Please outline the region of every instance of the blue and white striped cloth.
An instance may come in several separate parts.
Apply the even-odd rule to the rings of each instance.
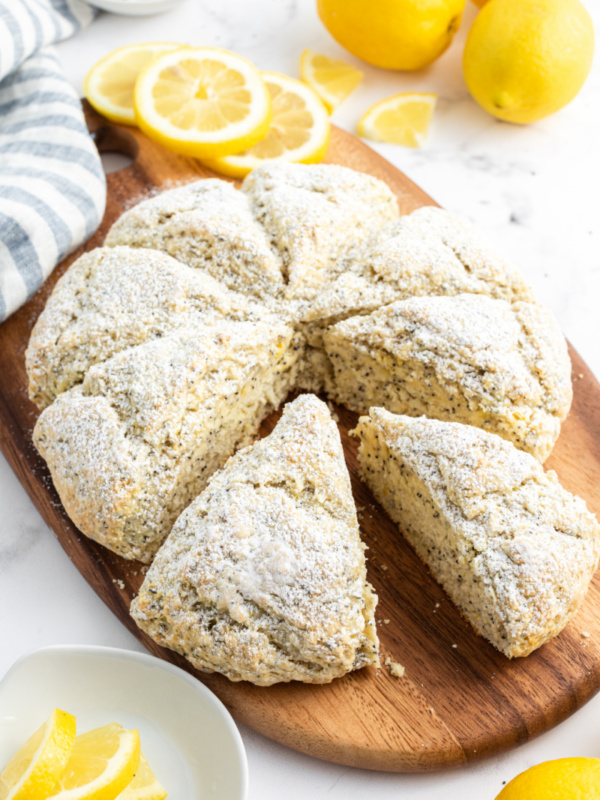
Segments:
[[[50,44],[68,37],[93,19],[95,12],[80,0],[0,0],[0,322],[32,296],[60,260],[86,240],[96,230],[103,216],[106,197],[105,177],[98,154],[85,125],[78,96],[65,77]]]

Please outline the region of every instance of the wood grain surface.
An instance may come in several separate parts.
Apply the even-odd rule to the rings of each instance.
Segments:
[[[357,444],[348,434],[357,416],[339,407],[340,427],[364,539],[368,545],[368,573],[380,597],[377,618],[383,656],[405,665],[405,677],[396,679],[385,670],[364,669],[324,686],[293,684],[262,688],[196,672],[184,659],[160,647],[140,632],[129,616],[128,607],[144,576],[140,564],[127,562],[81,535],[64,513],[45,466],[30,442],[37,411],[27,398],[24,354],[30,331],[58,277],[84,251],[100,245],[108,228],[122,211],[157,188],[213,174],[193,160],[170,154],[135,130],[114,128],[87,108],[88,120],[100,149],[127,152],[135,159],[132,166],[108,176],[108,204],[102,227],[85,246],[60,265],[38,295],[0,327],[0,446],[20,481],[82,575],[129,630],[154,654],[191,672],[219,696],[237,720],[279,742],[321,759],[369,769],[407,772],[445,768],[471,762],[522,743],[556,725],[592,697],[600,686],[600,580],[597,576],[581,611],[561,635],[527,658],[509,661],[473,632],[358,479]],[[556,470],[565,488],[582,496],[595,513],[600,513],[600,386],[578,355],[571,349],[575,399],[557,445],[546,466]],[[387,182],[397,196],[402,213],[434,202],[400,172],[352,136],[334,128],[328,161],[370,173]],[[279,415],[274,414],[263,424],[261,435],[271,431]]]

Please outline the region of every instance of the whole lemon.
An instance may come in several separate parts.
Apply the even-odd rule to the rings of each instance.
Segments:
[[[317,0],[318,13],[326,28],[339,43],[356,56],[377,67],[399,70],[415,70],[427,66],[442,54],[450,44],[455,33],[459,28],[466,0]]]
[[[559,110],[573,99],[581,88],[591,68],[594,46],[594,33],[591,18],[580,0],[493,0],[484,6],[476,18],[467,38],[463,60],[464,76],[471,95],[486,111],[503,120],[523,124],[533,122]]]
[[[495,800],[600,800],[600,758],[566,758],[545,762],[530,768],[517,776],[507,784]],[[493,0],[494,3],[501,0]]]

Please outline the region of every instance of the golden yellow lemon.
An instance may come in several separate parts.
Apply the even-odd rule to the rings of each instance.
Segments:
[[[495,800],[600,800],[600,759],[592,758],[576,758],[572,757],[545,762],[530,768],[517,776],[507,784]]]
[[[594,33],[590,15],[579,0],[492,0],[478,14],[468,35],[463,58],[464,75],[469,90],[476,101],[488,112],[499,118],[513,123],[526,124],[543,118],[559,110],[573,99],[581,88],[591,68],[594,46]]]
[[[460,25],[466,0],[372,0],[317,0],[318,13],[324,25],[335,39],[354,55],[375,66],[395,70],[415,70],[427,66],[445,51]]]

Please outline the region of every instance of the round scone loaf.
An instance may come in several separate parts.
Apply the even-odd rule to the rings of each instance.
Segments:
[[[224,180],[201,180],[141,201],[114,224],[103,247],[78,258],[57,284],[32,333],[26,357],[30,396],[44,412],[36,427],[35,442],[48,464],[66,509],[82,531],[127,557],[150,560],[176,517],[228,455],[254,434],[263,415],[295,388],[327,392],[359,411],[380,403],[401,412],[457,418],[501,433],[542,459],[550,451],[571,399],[565,345],[550,315],[530,303],[532,293],[522,278],[470,225],[438,208],[424,208],[398,219],[398,202],[388,186],[374,177],[339,166],[267,164],[247,176],[240,191]]]
[[[264,686],[291,680],[322,684],[367,665],[379,665],[374,613],[377,598],[366,579],[365,556],[339,433],[325,404],[312,395],[303,395],[285,407],[281,420],[269,436],[236,454],[211,479],[206,489],[181,515],[148,572],[131,610],[134,619],[155,641],[184,655],[196,668]]]
[[[560,425],[568,413],[572,398],[571,367],[565,340],[553,315],[538,305],[521,301],[512,303],[475,294],[442,297],[416,297],[393,303],[367,316],[356,316],[330,327],[324,335],[325,349],[333,367],[331,392],[337,401],[360,413],[377,403],[396,413],[467,423],[496,433],[543,461],[550,453],[560,432]]]
[[[582,603],[598,563],[600,551],[600,527],[582,500],[562,489],[554,472],[544,472],[539,462],[500,437],[468,425],[395,415],[381,408],[371,408],[368,417],[361,417],[355,432],[361,441],[359,455],[362,477],[432,573],[477,632],[508,657],[525,656],[561,632]]]

